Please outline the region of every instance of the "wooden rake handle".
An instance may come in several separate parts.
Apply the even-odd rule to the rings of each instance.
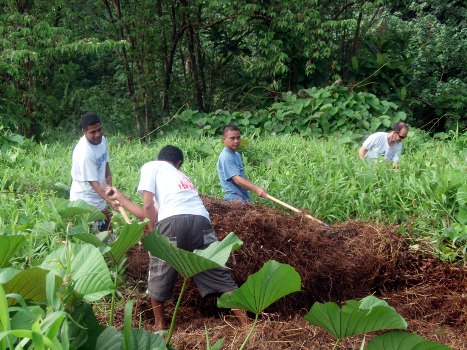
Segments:
[[[127,214],[122,205],[117,201],[116,200],[118,207],[118,208],[121,214],[125,220],[125,221],[127,224],[131,224],[131,222],[128,216],[127,215]]]
[[[118,209],[123,217],[124,219],[127,224],[131,224],[131,222],[126,212],[123,207],[119,201],[115,201],[115,203],[118,207]],[[111,189],[108,194],[108,196],[110,196],[114,194],[114,191]]]
[[[301,213],[302,214],[308,218],[322,225],[329,226],[326,224],[322,221],[308,214],[303,213],[302,211],[280,200],[268,194],[267,197],[269,199],[297,213]]]

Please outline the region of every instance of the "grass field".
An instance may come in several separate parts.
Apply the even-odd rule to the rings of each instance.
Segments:
[[[307,139],[296,136],[254,137],[245,136],[242,151],[247,175],[251,181],[267,189],[270,194],[327,222],[332,223],[353,219],[400,225],[400,232],[408,232],[413,238],[425,238],[434,243],[434,249],[444,257],[454,259],[464,256],[466,243],[465,226],[458,223],[454,232],[450,231],[450,238],[446,237],[446,230],[465,216],[465,203],[460,199],[467,186],[467,166],[466,135],[458,135],[448,140],[429,139],[423,132],[416,131],[411,133],[405,142],[400,168],[396,171],[384,162],[370,165],[359,160],[357,154],[358,145],[349,143],[338,137],[322,139]],[[0,183],[3,192],[0,197],[1,215],[0,227],[9,232],[20,232],[31,228],[39,222],[48,220],[47,200],[54,197],[67,198],[70,181],[71,154],[76,140],[66,142],[47,144],[27,144],[19,151],[15,162],[3,168]],[[217,157],[223,146],[219,138],[194,138],[178,136],[167,136],[151,142],[129,141],[124,137],[110,136],[108,140],[114,184],[136,201],[140,200],[135,192],[139,177],[139,169],[146,162],[154,159],[162,146],[172,144],[182,148],[186,158],[181,170],[187,174],[198,188],[200,194],[218,198],[222,197],[216,171]],[[274,206],[272,202],[252,195],[253,201],[261,205]]]

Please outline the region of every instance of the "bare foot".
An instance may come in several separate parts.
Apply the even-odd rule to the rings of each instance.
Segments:
[[[246,311],[239,309],[231,309],[240,327],[243,328],[247,326],[248,326],[248,319]]]

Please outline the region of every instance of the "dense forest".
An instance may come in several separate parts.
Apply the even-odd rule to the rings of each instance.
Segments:
[[[340,86],[349,94],[368,93],[397,105],[392,109],[403,113],[411,125],[431,131],[465,130],[467,51],[466,7],[464,1],[450,0],[339,1],[295,0],[228,1],[97,0],[0,0],[0,118],[3,129],[37,139],[46,138],[57,130],[70,130],[83,112],[91,110],[103,116],[109,131],[145,136],[161,126],[176,122],[180,111],[215,116],[222,110],[228,112],[243,111],[242,118],[253,118],[258,110],[267,109],[284,100],[284,93],[295,98],[307,89]]]

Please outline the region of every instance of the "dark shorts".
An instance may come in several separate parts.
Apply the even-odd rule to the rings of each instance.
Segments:
[[[193,215],[177,215],[164,219],[157,224],[157,228],[162,235],[168,237],[171,243],[177,247],[189,251],[196,249],[204,249],[217,240],[215,234],[214,230],[209,220],[203,216]],[[178,275],[177,271],[164,261],[152,256],[151,255],[149,265],[148,288],[148,294],[150,298],[160,301],[165,301],[172,297],[173,289]],[[229,270],[224,268],[209,269],[196,275],[193,278],[200,292],[203,297],[210,294],[217,293],[222,293],[234,290],[239,288],[233,280]]]

